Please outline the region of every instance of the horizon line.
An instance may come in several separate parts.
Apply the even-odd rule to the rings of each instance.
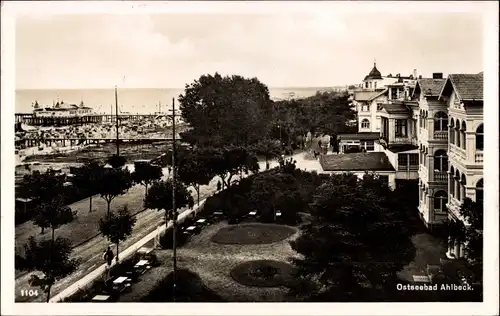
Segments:
[[[16,88],[15,91],[38,90],[114,90],[114,86],[108,87],[110,88],[104,87],[83,87],[67,88],[69,87],[61,88],[52,87],[46,88]],[[291,89],[296,88],[300,89],[305,88],[332,88],[348,86],[354,84],[343,84],[341,85],[331,85],[305,86],[307,85],[301,86],[268,86],[268,88],[279,89]],[[163,89],[180,90],[184,90],[186,87],[126,87],[120,88],[118,85],[118,89]]]

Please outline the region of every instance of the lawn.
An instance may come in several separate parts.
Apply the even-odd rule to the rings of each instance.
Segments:
[[[234,302],[276,302],[291,301],[287,296],[288,289],[282,286],[272,287],[259,287],[243,285],[235,281],[231,275],[231,271],[235,268],[246,262],[258,260],[268,260],[281,262],[283,267],[289,267],[288,262],[295,254],[288,242],[297,236],[298,230],[293,228],[296,232],[287,238],[270,244],[248,244],[244,245],[234,244],[220,244],[211,241],[212,237],[221,229],[228,227],[226,221],[206,226],[200,234],[196,235],[184,246],[177,250],[177,261],[179,269],[188,269],[199,276],[203,284],[225,301]],[[172,250],[157,250],[158,259],[163,264],[144,275],[141,281],[132,285],[132,292],[126,293],[120,298],[120,302],[137,302],[147,296],[149,292],[153,290],[156,284],[165,278],[172,268]],[[267,226],[268,231],[272,229],[279,225]],[[243,240],[247,237],[242,235]]]
[[[233,225],[222,228],[211,238],[211,241],[220,244],[236,244],[240,245],[259,244],[268,244],[283,240],[289,237],[295,233],[297,229],[287,226],[271,224],[253,223],[251,224],[247,224]]]

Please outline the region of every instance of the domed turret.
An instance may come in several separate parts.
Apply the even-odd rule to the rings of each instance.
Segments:
[[[376,67],[376,63],[374,63],[374,67],[373,68],[370,72],[365,78],[364,80],[378,79],[382,79],[381,73],[380,72]]]

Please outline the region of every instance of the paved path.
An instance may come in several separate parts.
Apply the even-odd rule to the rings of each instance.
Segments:
[[[102,263],[102,252],[111,244],[105,238],[99,235],[73,249],[73,256],[83,260],[77,272],[61,280],[54,285],[52,291],[51,296],[55,295],[100,266]],[[150,210],[149,209],[137,214],[137,221],[133,233],[125,242],[121,243],[120,248],[123,250],[132,245],[156,229],[159,222],[164,218],[164,211]],[[36,301],[41,302],[45,300],[43,294],[37,298],[20,297],[20,289],[26,290],[30,289],[29,280],[31,273],[16,277],[16,302]],[[313,170],[320,170],[320,166],[317,160],[305,160],[302,153],[292,156],[297,162],[297,166],[302,169]],[[200,193],[200,200],[205,199],[216,191],[217,182],[219,181],[219,177],[214,177],[210,184],[201,188]],[[142,202],[144,191],[138,190],[131,190],[120,198],[129,202],[138,199]],[[270,162],[271,168],[277,166],[277,161]],[[265,167],[265,163],[260,161],[261,172]],[[88,199],[81,202],[86,206],[88,211]],[[115,208],[120,203],[117,197],[116,203]],[[138,210],[128,209],[132,212],[136,212]],[[196,195],[194,191],[193,195],[196,202]]]

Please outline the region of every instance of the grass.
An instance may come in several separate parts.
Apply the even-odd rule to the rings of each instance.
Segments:
[[[178,269],[176,275],[176,283],[175,302],[225,302],[222,298],[204,285],[203,282],[199,276],[191,271],[186,269]],[[140,301],[144,302],[174,302],[173,283],[173,274],[171,271],[164,279],[160,280],[149,294]]]
[[[222,228],[211,238],[211,242],[222,244],[235,244],[240,245],[263,244],[268,244],[283,240],[293,235],[296,231],[294,228],[288,226],[271,224],[252,223],[250,224],[246,224],[234,225]]]
[[[237,282],[246,286],[265,287],[292,286],[294,267],[289,263],[271,260],[257,260],[253,261],[249,261],[238,265],[231,270],[231,277]]]

